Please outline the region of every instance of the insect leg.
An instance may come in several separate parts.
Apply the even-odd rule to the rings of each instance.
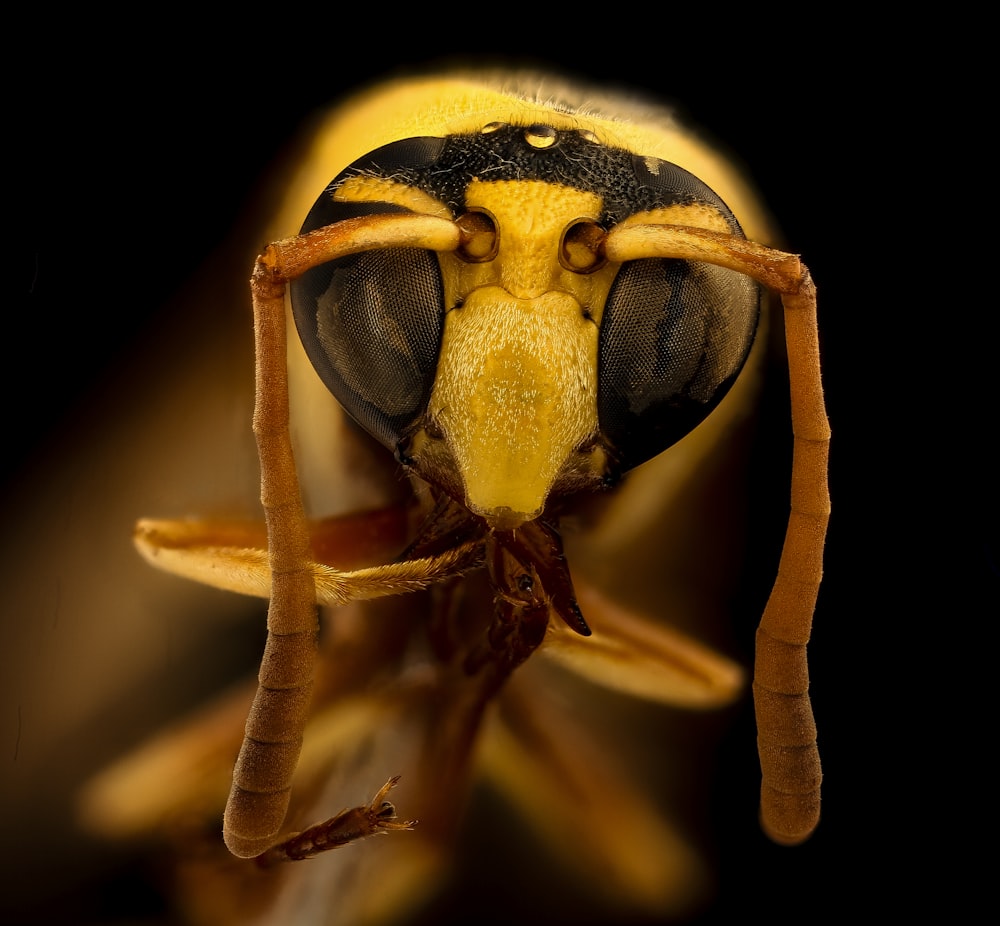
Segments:
[[[312,826],[300,833],[289,836],[257,858],[258,863],[265,866],[285,861],[303,860],[368,836],[395,831],[412,829],[417,821],[398,821],[393,804],[385,799],[389,790],[397,784],[399,778],[395,775],[376,794],[368,805],[345,810],[325,822]]]

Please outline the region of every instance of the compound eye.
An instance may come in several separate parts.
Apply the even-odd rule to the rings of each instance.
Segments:
[[[598,417],[601,432],[616,457],[619,470],[626,471],[654,457],[688,434],[719,404],[742,369],[755,338],[760,310],[760,289],[752,279],[736,271],[703,262],[670,258],[650,258],[627,261],[618,268],[601,317],[598,353]],[[628,175],[635,185],[611,219],[618,222],[648,213],[652,224],[694,224],[742,238],[740,225],[721,197],[696,176],[675,164],[650,157],[632,155]]]
[[[434,252],[417,249],[392,248],[367,251],[316,267],[290,285],[293,312],[300,339],[316,373],[349,414],[371,434],[393,452],[427,407],[440,349],[444,298],[439,263]],[[407,171],[434,163],[444,143],[442,139],[418,138],[395,142],[364,156],[341,173],[318,199],[302,227],[302,233],[351,218],[408,211],[396,204],[381,202],[339,202],[332,193],[342,180],[364,175],[402,177]]]
[[[720,402],[741,370],[754,340],[759,316],[759,287],[749,277],[717,266],[674,259],[649,259],[627,262],[620,269],[607,300],[599,337],[598,411],[601,430],[614,447],[623,471],[654,457],[693,430]]]
[[[469,263],[481,263],[491,261],[498,255],[499,239],[496,221],[486,210],[477,209],[468,211],[456,220],[461,234],[460,245],[456,252],[459,258]]]
[[[587,274],[602,268],[606,262],[601,250],[601,244],[605,236],[605,230],[590,220],[582,220],[569,226],[563,234],[559,252],[561,265],[566,269],[576,273]]]

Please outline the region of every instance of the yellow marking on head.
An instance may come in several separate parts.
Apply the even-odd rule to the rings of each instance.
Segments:
[[[615,273],[613,265],[591,274],[575,273],[560,266],[559,249],[564,230],[581,219],[594,220],[600,215],[601,199],[595,194],[538,181],[471,182],[467,192],[467,205],[487,211],[497,224],[498,256],[483,263],[464,263],[457,255],[440,254],[448,308],[436,380],[428,412],[450,447],[464,485],[468,507],[497,526],[510,527],[539,516],[559,473],[578,447],[597,431],[597,323]]]
[[[531,299],[551,291],[569,293],[598,322],[617,267],[613,264],[596,273],[577,273],[563,267],[559,260],[560,242],[566,229],[579,220],[596,220],[601,213],[602,199],[596,194],[540,181],[510,181],[488,182],[473,179],[466,191],[467,207],[485,210],[496,223],[498,242],[496,259],[482,263],[466,263],[454,255],[441,254],[441,262],[447,308],[459,304],[478,286],[500,286],[516,298]]]
[[[549,292],[533,299],[517,299],[498,286],[475,289],[462,308],[449,314],[429,413],[449,444],[465,487],[467,507],[499,526],[511,527],[539,516],[558,473],[579,444],[596,431],[597,327],[583,317],[580,305],[566,293]]]
[[[708,204],[693,203],[691,204],[675,204],[632,214],[621,221],[617,227],[653,224],[693,227],[730,235],[733,230],[726,218],[718,209]]]
[[[333,199],[338,202],[367,203],[384,203],[397,205],[423,215],[428,215],[448,219],[453,217],[450,209],[438,199],[415,187],[389,179],[371,176],[360,175],[346,179],[333,193]]]

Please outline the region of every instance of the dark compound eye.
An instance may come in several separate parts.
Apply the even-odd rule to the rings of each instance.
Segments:
[[[659,454],[695,428],[721,401],[742,369],[754,341],[760,310],[760,287],[745,275],[713,265],[683,260],[650,259],[628,262],[620,268],[606,301],[599,337],[598,415],[601,433],[612,446],[621,470],[628,470]],[[744,236],[738,222],[721,198],[696,176],[669,162],[633,155],[614,188],[626,191],[615,202],[616,222],[636,213],[677,205],[702,207],[733,235]]]
[[[602,432],[613,446],[624,471],[652,458],[694,429],[721,401],[743,366],[754,339],[759,313],[759,288],[744,275],[711,265],[678,260],[651,259],[626,263],[620,269],[607,300],[599,337],[599,383],[598,414]]]
[[[351,416],[388,448],[395,450],[404,432],[422,415],[429,399],[440,348],[443,307],[443,288],[436,254],[418,249],[388,249],[363,252],[313,269],[291,284],[291,299],[296,326],[306,352],[321,379]],[[442,139],[421,138],[398,141],[363,157],[338,176],[314,205],[300,231],[304,232],[363,215],[406,212],[399,205],[385,203],[336,203],[331,192],[343,179],[357,175],[398,176],[434,163],[444,143]]]

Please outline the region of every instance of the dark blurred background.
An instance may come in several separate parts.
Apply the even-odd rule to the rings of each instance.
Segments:
[[[891,486],[895,470],[879,434],[892,427],[886,397],[901,394],[903,384],[883,360],[893,349],[866,322],[880,308],[863,279],[885,230],[873,201],[880,184],[893,185],[891,86],[871,68],[881,53],[879,43],[850,32],[818,51],[803,33],[754,22],[728,23],[720,10],[705,13],[713,22],[677,23],[669,10],[638,24],[594,21],[586,28],[535,20],[531,11],[519,7],[457,28],[454,14],[416,10],[431,26],[398,25],[398,12],[340,12],[308,21],[239,19],[230,34],[206,35],[195,20],[142,26],[82,19],[59,26],[80,39],[50,39],[42,29],[26,37],[34,52],[7,115],[18,173],[11,175],[16,304],[6,314],[2,379],[6,440],[3,471],[14,529],[3,548],[8,572],[43,541],[26,528],[40,480],[77,465],[67,447],[130,403],[129,377],[145,375],[132,359],[156,340],[171,350],[199,338],[197,327],[179,331],[172,316],[187,292],[219,286],[219,313],[250,313],[230,300],[243,286],[290,143],[305,119],[352,88],[419,64],[456,54],[550,66],[594,82],[629,85],[668,101],[742,159],[780,224],[788,249],[802,254],[817,281],[828,406],[834,432],[831,477],[834,504],[823,588],[809,657],[825,773],[823,823],[811,841],[796,850],[774,847],[759,834],[754,817],[757,773],[750,705],[740,712],[719,764],[713,858],[721,887],[716,902],[697,922],[809,921],[875,904],[889,911],[909,888],[885,869],[890,858],[907,867],[931,807],[916,757],[923,747],[898,732],[893,715],[909,697],[894,628],[908,621],[914,563],[904,552],[907,530],[876,502],[871,485]],[[58,827],[43,834],[4,833],[6,893],[15,921],[52,907],[93,922],[101,891],[121,891],[133,873],[102,869],[99,882],[75,879],[60,851]],[[0,762],[30,762],[25,720],[32,705],[19,701],[15,683],[4,723]],[[4,626],[41,621],[58,628],[61,592],[53,589],[51,610],[3,614]],[[45,664],[44,642],[28,646],[6,674],[17,679]],[[156,895],[142,893],[111,922],[152,921]],[[976,564],[985,594],[996,601],[996,582]],[[57,493],[45,501],[56,524],[63,504]],[[13,812],[11,827],[24,828],[31,821]],[[69,768],[75,761],[70,749],[55,761]],[[46,898],[27,913],[25,895]]]

